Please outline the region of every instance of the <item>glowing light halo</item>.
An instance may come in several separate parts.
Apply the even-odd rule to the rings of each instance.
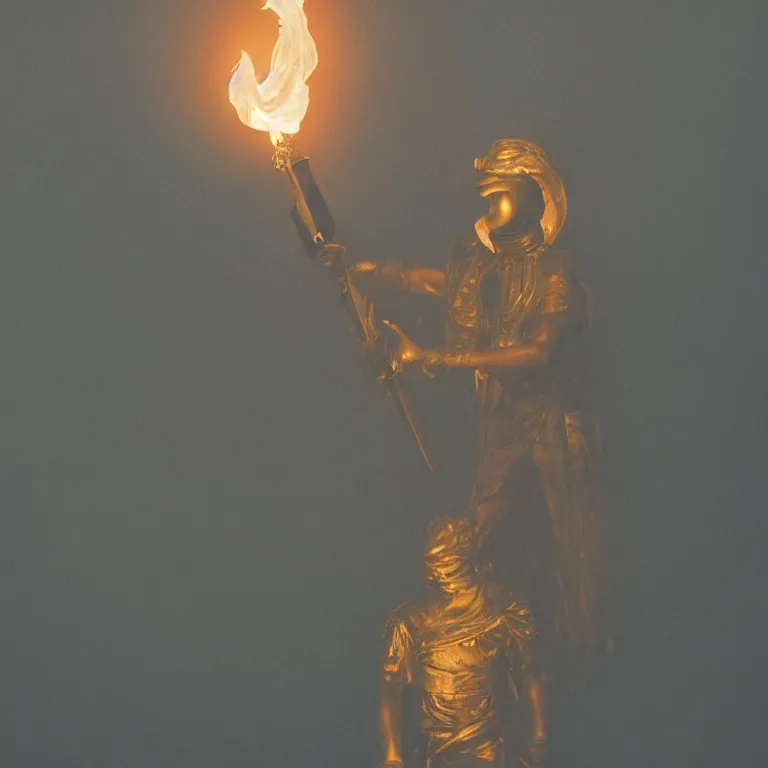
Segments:
[[[268,0],[261,10],[272,10],[278,17],[280,25],[278,39],[273,50],[269,74],[261,83],[257,80],[252,59],[247,52],[241,50],[241,59],[233,70],[229,84],[229,98],[243,124],[255,130],[268,132],[273,144],[277,145],[284,134],[297,134],[309,105],[309,88],[306,82],[318,64],[318,53],[303,8],[305,0]]]

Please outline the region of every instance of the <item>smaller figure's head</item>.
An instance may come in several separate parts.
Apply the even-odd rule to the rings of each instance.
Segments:
[[[468,520],[446,517],[441,517],[432,521],[427,528],[425,557],[424,561],[427,580],[429,584],[446,593],[454,593],[474,585],[477,581],[478,575],[475,563],[475,543],[474,528]]]
[[[541,228],[546,244],[553,243],[563,226],[567,213],[567,203],[564,184],[560,176],[552,167],[547,156],[541,148],[530,142],[519,139],[503,139],[493,143],[488,156],[475,159],[474,168],[483,175],[478,185],[480,196],[489,199],[490,207],[489,213],[481,220],[489,231],[505,231],[521,233]]]

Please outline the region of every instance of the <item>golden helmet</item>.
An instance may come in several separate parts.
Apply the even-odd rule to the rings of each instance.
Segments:
[[[475,170],[482,172],[484,176],[478,185],[481,195],[485,196],[508,189],[515,177],[526,175],[535,181],[541,190],[544,201],[544,212],[540,222],[547,246],[553,244],[564,225],[567,215],[567,200],[565,186],[561,176],[554,170],[544,150],[531,142],[520,139],[502,139],[493,142],[488,156],[475,159],[474,164]]]

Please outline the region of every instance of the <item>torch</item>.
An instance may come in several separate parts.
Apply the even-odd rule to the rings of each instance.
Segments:
[[[272,10],[279,19],[279,34],[272,56],[269,74],[261,82],[257,78],[252,60],[245,51],[241,51],[241,59],[233,70],[229,85],[229,98],[241,121],[250,128],[268,133],[274,148],[273,166],[287,176],[294,201],[291,217],[303,244],[310,256],[324,258],[327,266],[329,260],[340,284],[344,303],[353,318],[365,352],[375,357],[377,374],[384,383],[415,440],[423,458],[430,469],[435,469],[412,415],[408,400],[399,379],[401,368],[388,354],[382,324],[376,320],[372,303],[358,288],[346,263],[344,246],[332,242],[335,235],[335,222],[310,168],[309,159],[295,155],[293,140],[309,107],[309,88],[306,82],[318,65],[318,54],[303,8],[305,0],[267,0],[262,10]]]

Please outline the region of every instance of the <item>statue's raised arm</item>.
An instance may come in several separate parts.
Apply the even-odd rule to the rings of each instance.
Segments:
[[[437,269],[416,265],[409,265],[401,261],[390,261],[379,263],[371,261],[363,261],[350,266],[351,273],[377,277],[406,291],[430,295],[443,296],[445,291],[446,281],[446,272]]]

